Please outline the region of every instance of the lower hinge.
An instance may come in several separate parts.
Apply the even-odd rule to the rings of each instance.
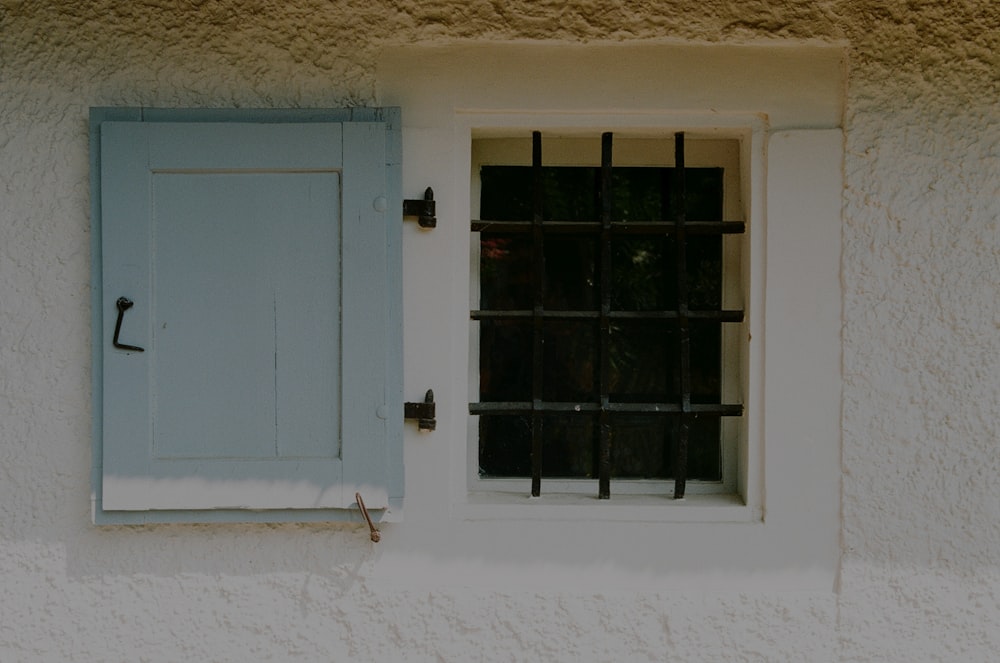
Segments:
[[[434,431],[436,428],[436,405],[434,401],[434,397],[433,390],[428,389],[425,396],[424,402],[404,402],[404,419],[418,419],[418,429],[421,431]]]
[[[436,213],[436,205],[434,200],[432,188],[428,187],[425,192],[423,199],[409,199],[403,200],[403,217],[417,217],[418,225],[422,228],[430,229],[435,228],[437,224]]]

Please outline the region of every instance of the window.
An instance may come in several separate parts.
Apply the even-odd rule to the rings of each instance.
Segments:
[[[380,566],[379,581],[385,586],[421,589],[446,585],[578,589],[581,578],[602,591],[627,591],[654,586],[669,590],[831,590],[838,569],[841,296],[839,276],[842,189],[844,46],[624,43],[399,45],[385,48],[378,72],[380,99],[405,108],[403,190],[409,194],[433,187],[439,226],[431,232],[404,225],[405,353],[406,396],[415,398],[432,386],[438,406],[438,430],[426,435],[406,429],[409,526],[398,528],[400,553]],[[674,500],[672,479],[611,479],[611,499],[598,499],[598,478],[541,477],[541,497],[531,498],[531,476],[482,478],[479,471],[479,416],[469,414],[469,403],[480,403],[480,321],[470,320],[470,311],[481,309],[479,243],[469,224],[480,216],[482,166],[531,165],[531,135],[541,130],[544,166],[599,166],[601,132],[613,132],[613,167],[672,167],[674,131],[684,130],[688,168],[723,167],[725,219],[746,221],[745,234],[724,235],[723,309],[744,311],[744,322],[721,324],[723,334],[733,333],[734,353],[723,338],[723,402],[743,404],[743,416],[721,418],[735,432],[722,435],[723,478],[733,477],[733,487],[689,479],[684,500]],[[663,141],[655,156],[629,158],[632,140],[638,146]],[[584,154],[560,154],[579,139],[591,141]]]
[[[468,409],[477,422],[476,483],[482,488],[531,492],[594,492],[602,499],[614,493],[652,493],[683,498],[689,485],[693,492],[734,492],[742,421],[741,338],[745,338],[741,262],[743,223],[739,137],[630,130],[598,132],[556,130],[515,137],[481,137],[473,141],[473,266],[478,271],[471,309],[474,383],[479,387]]]
[[[91,123],[93,165],[94,307],[95,519],[99,523],[328,520],[357,519],[354,492],[360,492],[378,517],[402,504],[402,428],[399,247],[399,109],[279,111],[219,111],[94,108]]]

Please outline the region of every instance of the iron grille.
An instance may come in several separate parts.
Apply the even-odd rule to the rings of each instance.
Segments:
[[[693,423],[700,419],[743,416],[743,405],[718,402],[692,402],[692,326],[743,322],[744,311],[692,306],[688,267],[689,237],[744,233],[744,221],[687,220],[687,187],[683,132],[674,135],[675,166],[664,171],[661,192],[665,205],[671,206],[672,221],[614,219],[612,203],[613,167],[612,163],[613,133],[605,132],[601,139],[601,164],[597,175],[597,220],[565,220],[545,218],[546,186],[543,172],[541,132],[532,133],[532,147],[530,220],[473,220],[470,228],[482,237],[517,237],[531,245],[525,252],[530,256],[530,308],[486,308],[471,311],[472,321],[517,322],[530,326],[530,400],[493,400],[469,404],[471,415],[523,415],[530,419],[530,457],[531,495],[540,496],[545,454],[543,430],[546,415],[589,417],[596,425],[598,498],[609,499],[612,470],[613,418],[639,414],[673,418],[675,456],[673,460],[674,498],[683,498],[687,481],[689,436]],[[622,402],[612,398],[611,334],[615,321],[652,321],[671,325],[679,377],[679,386],[672,400]],[[672,237],[673,261],[672,287],[677,307],[618,311],[612,304],[612,243],[615,238],[661,236]],[[546,325],[556,321],[596,324],[596,390],[592,398],[573,401],[546,399],[545,380]],[[568,235],[597,237],[598,245],[596,284],[598,306],[584,310],[546,309],[546,243]]]

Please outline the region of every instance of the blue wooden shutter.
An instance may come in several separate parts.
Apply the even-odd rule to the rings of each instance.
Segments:
[[[399,137],[384,122],[319,121],[313,116],[306,122],[94,121],[100,136],[100,181],[96,228],[100,236],[100,327],[95,329],[95,362],[100,361],[99,513],[157,512],[163,520],[201,520],[193,512],[212,511],[212,519],[308,519],[345,517],[358,490],[372,509],[384,509],[401,497],[401,422],[398,279],[398,159],[393,159]],[[111,347],[120,296],[135,302],[122,318],[121,342],[144,347],[143,353]]]

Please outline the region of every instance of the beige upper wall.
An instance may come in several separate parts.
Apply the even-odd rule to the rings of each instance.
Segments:
[[[996,94],[1000,67],[1000,7],[989,0],[939,2],[928,0],[790,0],[785,2],[716,0],[636,3],[602,0],[565,3],[561,0],[461,1],[325,1],[203,0],[188,2],[63,2],[5,2],[0,9],[0,60],[8,71],[34,79],[80,75],[94,84],[154,61],[171,70],[177,83],[192,91],[213,78],[204,68],[230,70],[234,79],[288,103],[304,92],[300,85],[312,77],[338,81],[336,93],[344,100],[369,101],[373,93],[372,64],[383,46],[420,42],[537,40],[588,43],[598,41],[671,40],[740,43],[763,40],[841,42],[851,43],[851,63],[858,71],[852,82],[886,78],[948,82],[940,97],[968,102]],[[293,67],[298,84],[278,84]],[[909,97],[923,96],[928,90],[918,85]],[[249,59],[267,64],[246,68]],[[102,63],[96,80],[93,63]]]

